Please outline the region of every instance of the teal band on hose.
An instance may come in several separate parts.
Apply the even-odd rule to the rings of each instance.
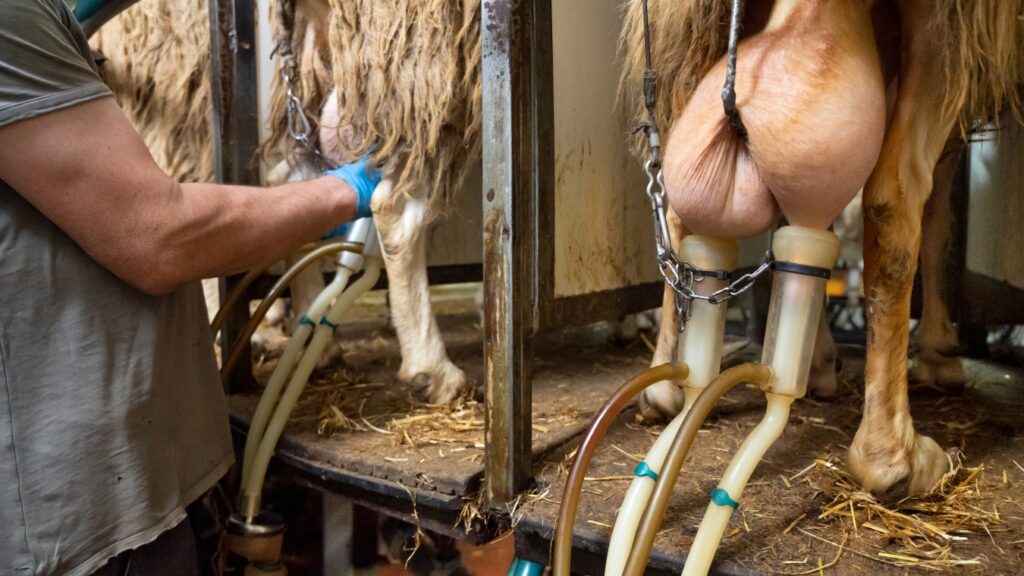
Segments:
[[[729,506],[734,509],[738,509],[739,503],[730,497],[727,491],[721,488],[716,488],[710,492],[711,501],[718,506]]]
[[[646,462],[642,461],[638,463],[634,470],[634,474],[639,477],[646,477],[651,479],[656,482],[658,479],[658,475]]]
[[[320,321],[320,325],[327,326],[331,328],[333,333],[337,329],[339,324],[335,324],[329,321],[325,315],[324,317],[322,317]]]
[[[303,314],[300,318],[299,320],[299,324],[302,325],[302,324],[310,326],[314,328],[316,327],[316,325],[307,315]]]

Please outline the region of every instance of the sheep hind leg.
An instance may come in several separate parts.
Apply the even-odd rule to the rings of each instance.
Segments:
[[[426,199],[405,197],[391,198],[391,182],[386,179],[375,194],[372,207],[380,238],[388,275],[391,314],[401,350],[402,362],[398,375],[400,380],[408,382],[430,402],[436,404],[448,402],[459,396],[466,387],[466,378],[463,372],[450,361],[431,307],[426,268],[426,232],[428,209]]]
[[[865,369],[865,397],[863,418],[848,452],[849,467],[867,490],[889,497],[927,492],[951,466],[947,455],[932,438],[916,433],[910,412],[907,381],[910,299],[920,246],[922,215],[933,185],[933,173],[955,121],[945,113],[942,98],[942,39],[935,37],[930,23],[935,13],[928,1],[910,1],[899,5],[903,37],[899,92],[880,158],[864,190],[864,242],[866,298],[869,328]]]
[[[839,388],[838,372],[840,365],[836,346],[829,328],[827,314],[823,311],[819,322],[808,382],[808,388],[811,394],[818,398],[833,398],[838,394]]]
[[[681,387],[682,383],[675,381],[664,381],[655,384],[644,390],[639,399],[640,414],[647,420],[660,421],[674,417],[684,406],[684,397]],[[676,360],[679,341],[679,328],[675,312],[675,295],[673,289],[666,285],[664,289],[662,309],[657,342],[651,365],[656,366]],[[668,210],[668,222],[673,245],[678,252],[682,239],[688,232],[674,211]]]
[[[934,188],[924,210],[921,253],[921,270],[923,305],[921,319],[914,342],[914,361],[910,373],[910,380],[920,386],[939,389],[955,389],[965,385],[966,379],[959,354],[960,348],[957,334],[952,324],[947,301],[946,268],[948,249],[950,243],[952,218],[950,200],[952,185],[963,150],[963,143],[959,137],[950,140],[934,172]]]

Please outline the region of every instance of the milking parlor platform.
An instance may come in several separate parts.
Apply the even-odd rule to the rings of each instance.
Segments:
[[[349,367],[328,367],[317,372],[277,448],[275,474],[308,487],[344,495],[356,503],[469,542],[486,542],[513,525],[518,556],[546,565],[566,471],[581,432],[600,403],[623,381],[650,363],[650,351],[641,339],[624,346],[610,343],[608,326],[596,325],[546,337],[535,346],[533,432],[536,483],[505,510],[488,510],[482,500],[484,424],[480,401],[469,396],[450,407],[431,407],[414,400],[411,389],[394,381],[395,364],[399,361],[397,343],[386,323],[382,300],[375,309],[371,303],[342,335]],[[915,514],[949,537],[912,532],[851,491],[843,459],[860,415],[863,350],[859,345],[842,345],[841,396],[832,400],[804,399],[798,402],[783,436],[756,471],[729,526],[714,569],[720,574],[817,573],[819,565],[835,574],[904,574],[906,570],[981,565],[997,574],[1016,571],[1024,522],[1024,424],[1018,416],[1024,405],[1024,374],[991,361],[966,360],[972,384],[960,391],[913,390],[911,402],[925,432],[960,452],[965,483],[951,510],[971,519],[954,528],[949,515],[914,512],[912,503],[894,507],[903,514]],[[753,386],[736,388],[713,413],[683,468],[648,570],[655,574],[678,574],[712,490],[738,444],[762,416],[764,397]],[[581,573],[601,574],[612,523],[636,464],[661,428],[639,420],[634,409],[617,419],[590,466],[576,522],[573,568]],[[439,318],[453,359],[466,369],[478,398],[482,395],[481,333],[470,299],[450,303]],[[725,367],[759,358],[760,346],[731,335]],[[233,427],[243,435],[257,397],[249,393],[231,396]],[[273,360],[256,368],[258,377],[269,375]]]

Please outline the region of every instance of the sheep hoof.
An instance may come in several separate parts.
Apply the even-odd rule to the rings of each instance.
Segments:
[[[345,362],[341,346],[337,340],[332,340],[325,348],[316,366],[318,370],[323,370],[335,365],[340,366],[344,366]]]
[[[851,471],[862,483],[863,487],[885,501],[895,501],[908,496],[926,493],[932,489],[943,475],[951,469],[952,461],[947,453],[930,437],[916,433],[910,446],[892,437],[861,428],[849,449],[848,460]]]
[[[824,363],[820,366],[812,366],[810,372],[808,382],[808,390],[813,397],[820,399],[831,399],[836,397],[839,392],[839,383],[838,374],[841,369],[841,361],[837,359],[835,361]]]
[[[908,378],[914,389],[933,389],[946,393],[959,391],[963,389],[968,380],[963,370],[961,359],[956,356],[947,356],[939,354],[926,354],[918,353],[914,360],[913,364],[908,373]]]
[[[642,393],[639,400],[639,413],[644,420],[650,422],[660,422],[667,421],[677,415],[684,405],[684,396],[682,391],[676,383],[671,381],[664,381],[651,386]]]
[[[430,372],[422,371],[415,374],[409,381],[414,390],[430,404],[442,404],[450,402],[459,396],[465,390],[466,380],[464,372],[449,362],[438,370]]]

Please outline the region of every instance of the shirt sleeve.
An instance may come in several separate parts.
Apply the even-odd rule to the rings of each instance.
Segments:
[[[0,127],[111,94],[99,75],[91,56],[86,38],[63,0],[19,0],[0,2]]]

